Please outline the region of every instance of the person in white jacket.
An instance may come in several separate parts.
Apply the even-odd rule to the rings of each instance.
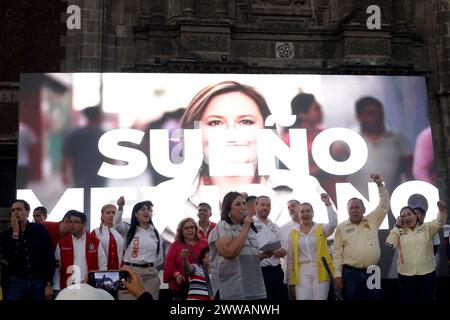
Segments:
[[[125,250],[123,258],[123,264],[131,267],[143,280],[145,289],[152,295],[153,299],[158,300],[159,296],[160,280],[158,271],[156,267],[162,263],[163,258],[162,239],[152,222],[153,203],[149,201],[138,202],[132,209],[131,224],[123,223],[122,218],[123,208],[125,201],[121,196],[118,201],[119,210],[114,217],[114,226],[119,233],[124,237],[125,243]],[[132,300],[136,298],[130,294],[119,291],[119,300]]]
[[[100,241],[106,257],[107,259],[107,270],[118,270],[122,264],[122,260],[124,251],[124,240],[117,230],[113,227],[113,223],[114,217],[117,213],[117,209],[115,205],[107,204],[102,207],[101,212],[101,222],[100,226],[92,231],[92,232]]]

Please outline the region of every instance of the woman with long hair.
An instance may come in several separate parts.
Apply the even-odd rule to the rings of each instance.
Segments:
[[[305,202],[300,205],[300,224],[290,231],[288,239],[287,260],[287,276],[291,298],[298,300],[326,300],[327,298],[330,285],[330,280],[325,266],[321,258],[324,257],[331,271],[333,268],[330,252],[327,243],[327,237],[333,233],[337,225],[337,214],[333,208],[329,195],[324,193],[320,197],[327,208],[329,222],[326,224],[320,224],[313,221],[314,214],[314,210],[311,204]]]
[[[131,220],[131,224],[122,223],[122,216],[124,201],[122,196],[118,201],[119,209],[117,213],[114,217],[114,227],[125,237],[125,250],[123,258],[123,263],[133,269],[143,280],[145,289],[152,295],[153,299],[158,300],[159,296],[160,283],[159,274],[156,266],[160,265],[163,259],[162,240],[152,221],[153,204],[149,201],[138,202],[132,209]],[[130,300],[135,299],[131,294],[119,291],[119,300]]]
[[[115,270],[119,269],[122,263],[123,254],[124,246],[124,240],[114,227],[113,223],[114,217],[117,212],[116,206],[111,204],[107,204],[102,207],[101,212],[101,223],[99,227],[93,230],[91,234],[96,236],[99,239],[105,253],[107,260],[107,270]]]
[[[176,232],[175,240],[169,248],[164,267],[163,281],[168,283],[174,300],[186,300],[189,288],[189,277],[184,268],[182,253],[184,250],[188,250],[187,257],[189,263],[197,263],[199,259],[201,252],[208,244],[206,240],[200,238],[198,231],[198,226],[193,218],[185,218],[179,222]]]

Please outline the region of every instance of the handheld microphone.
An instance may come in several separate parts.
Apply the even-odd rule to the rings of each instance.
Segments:
[[[251,222],[250,227],[255,233],[258,233],[258,230],[254,224],[254,222]],[[247,210],[246,212],[245,210],[242,214],[243,218],[245,218],[248,214]]]

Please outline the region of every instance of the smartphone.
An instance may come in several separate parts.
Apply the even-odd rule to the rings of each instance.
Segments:
[[[89,272],[88,277],[88,284],[96,288],[103,289],[113,294],[113,296],[116,296],[118,290],[122,290],[126,289],[122,284],[120,280],[123,279],[127,281],[131,280],[130,279],[130,275],[127,271],[115,270],[108,270],[104,271],[93,271]]]

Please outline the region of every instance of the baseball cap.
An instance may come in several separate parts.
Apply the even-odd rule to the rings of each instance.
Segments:
[[[55,300],[115,300],[111,294],[104,290],[95,288],[85,283],[79,284],[74,284],[67,287],[60,291],[58,295],[56,296]]]

